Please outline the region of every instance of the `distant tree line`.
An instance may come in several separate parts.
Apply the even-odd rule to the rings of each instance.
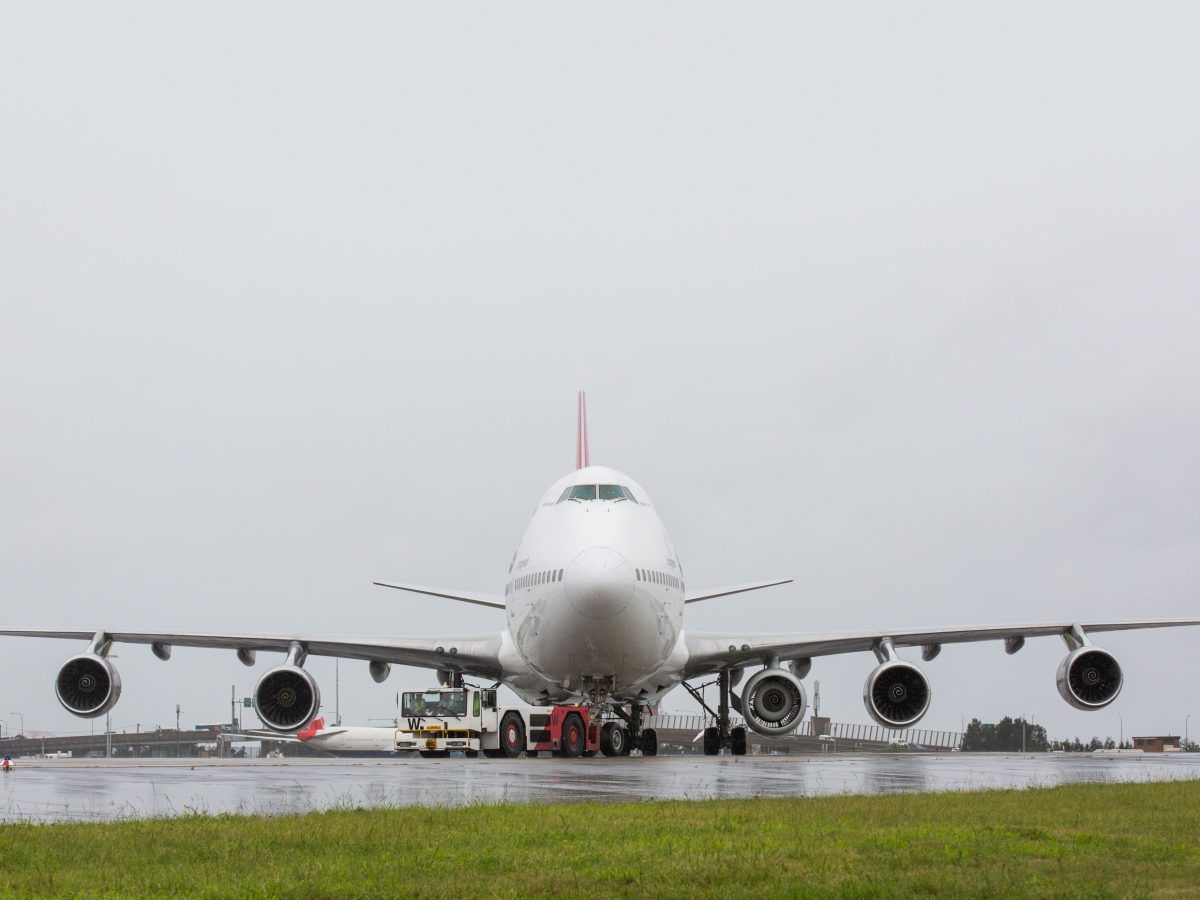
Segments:
[[[1102,741],[1098,737],[1094,737],[1088,742],[1083,742],[1077,737],[1072,740],[1055,741],[1051,742],[1050,749],[1068,752],[1088,752],[1101,749],[1109,750],[1118,749],[1134,749],[1131,741],[1117,742],[1109,736]],[[1181,750],[1187,752],[1200,752],[1200,745],[1193,741],[1181,741]]]
[[[1133,749],[1132,742],[1119,743],[1110,736],[1103,739],[1094,736],[1086,742],[1079,738],[1049,741],[1044,726],[1026,723],[1021,717],[1016,719],[1006,716],[994,724],[984,724],[976,717],[969,722],[960,744],[961,751],[990,752],[1020,752],[1022,748],[1022,726],[1025,725],[1024,747],[1027,752],[1061,751],[1068,752],[1088,752],[1100,750]],[[1200,752],[1200,745],[1193,741],[1181,741],[1183,751]]]
[[[1083,742],[1078,736],[1072,740],[1052,741],[1050,750],[1069,752],[1088,752],[1099,750],[1132,749],[1132,743],[1128,741],[1119,743],[1109,736],[1102,740],[1097,737],[1093,736],[1089,742]]]
[[[1022,728],[1024,728],[1024,749],[1030,752],[1043,752],[1051,748],[1044,726],[1026,723],[1023,718],[1015,719],[1005,715],[998,723],[985,725],[977,718],[971,719],[964,734],[959,748],[963,751],[986,752],[1019,752],[1022,748]]]

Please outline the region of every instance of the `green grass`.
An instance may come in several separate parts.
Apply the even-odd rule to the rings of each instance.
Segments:
[[[479,895],[829,896],[959,895],[1134,896],[1174,894],[1200,897],[1200,781],[1152,784],[1084,785],[1032,790],[804,799],[478,807],[450,809],[345,810],[291,817],[190,817],[101,824],[0,825],[0,892],[61,894],[303,896],[392,895],[437,897]]]

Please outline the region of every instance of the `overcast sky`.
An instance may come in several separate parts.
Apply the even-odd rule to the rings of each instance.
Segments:
[[[692,3],[594,5],[4,4],[0,46],[0,591],[5,626],[408,633],[502,628],[500,613],[372,587],[381,578],[501,593],[509,558],[542,491],[574,463],[575,389],[589,390],[592,461],[624,470],[652,492],[693,588],[793,575],[794,586],[688,607],[689,628],[784,630],[1200,615],[1200,129],[1195,4],[757,4],[750,8]],[[1090,715],[1067,708],[1053,687],[1062,642],[1038,639],[1012,658],[997,644],[949,648],[925,667],[934,687],[927,727],[957,729],[961,718],[1029,714],[1056,736],[1131,733],[1180,733],[1191,704],[1200,629],[1102,637],[1125,666],[1126,690],[1110,709]],[[230,685],[247,696],[258,676],[226,652],[178,649],[166,665],[143,647],[117,647],[126,690],[112,717],[117,728],[173,723],[177,701],[186,724],[227,720]],[[0,717],[33,730],[88,730],[53,700],[52,677],[78,643],[0,638]],[[341,713],[348,723],[393,716],[395,689],[427,684],[427,672],[397,669],[383,687],[351,661],[341,665]],[[867,722],[860,691],[874,658],[863,654],[815,661],[824,713],[843,722]],[[334,662],[311,662],[332,707]],[[680,691],[665,708],[693,708]]]

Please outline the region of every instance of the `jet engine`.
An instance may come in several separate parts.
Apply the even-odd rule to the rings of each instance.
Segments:
[[[1074,707],[1083,710],[1094,710],[1102,708],[1113,702],[1120,692],[1123,684],[1122,671],[1114,656],[1103,649],[1088,644],[1076,648],[1062,660],[1057,673],[1057,688],[1064,700]]]
[[[765,736],[777,736],[790,733],[796,729],[802,720],[807,708],[807,698],[802,682],[785,668],[765,668],[749,678],[741,693],[741,709],[747,725],[754,731]]]
[[[121,691],[121,680],[117,671],[109,660],[95,653],[84,653],[69,659],[60,669],[55,680],[55,693],[62,706],[74,715],[87,718],[99,717],[111,710],[119,698]]]
[[[884,727],[896,729],[910,727],[918,722],[928,710],[931,698],[931,690],[927,679],[918,667],[897,657],[890,639],[883,639],[875,651],[881,664],[869,674],[864,685],[863,698],[868,712],[874,720]]]
[[[930,687],[924,674],[914,665],[898,659],[883,663],[870,673],[864,686],[864,701],[868,712],[875,721],[886,728],[907,728],[917,723],[927,711],[931,697]]]
[[[311,674],[302,668],[307,654],[296,643],[289,650],[287,659],[283,664],[266,672],[255,687],[253,698],[254,708],[260,719],[268,729],[282,733],[292,733],[301,729],[315,717],[320,708],[320,696],[318,684]]]

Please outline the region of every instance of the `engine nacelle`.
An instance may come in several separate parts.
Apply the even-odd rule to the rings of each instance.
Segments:
[[[1123,683],[1122,671],[1114,656],[1108,652],[1090,644],[1073,650],[1060,663],[1056,677],[1058,691],[1065,701],[1074,707],[1083,710],[1094,710],[1102,708],[1113,702],[1120,693]]]
[[[253,700],[256,713],[267,728],[280,733],[293,733],[303,728],[317,715],[320,705],[319,687],[311,674],[298,665],[286,664],[270,670],[260,679],[254,691]]]
[[[118,672],[108,659],[93,653],[84,653],[69,659],[60,669],[55,680],[55,692],[59,701],[66,710],[77,716],[91,718],[102,716],[113,708],[121,694],[121,680]]]
[[[747,725],[756,733],[766,736],[777,736],[790,733],[798,727],[806,712],[807,700],[803,684],[788,670],[780,668],[765,668],[749,678],[741,692],[741,710]]]
[[[875,721],[886,728],[908,728],[915,724],[924,716],[930,705],[931,693],[928,681],[919,668],[900,659],[891,659],[882,663],[869,674],[864,685],[864,703],[868,712]]]

